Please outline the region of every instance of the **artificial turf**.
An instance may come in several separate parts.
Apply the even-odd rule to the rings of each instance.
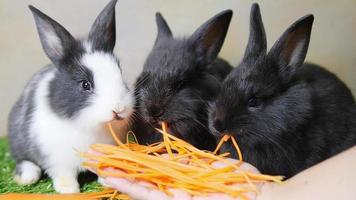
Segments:
[[[8,143],[6,138],[0,138],[0,193],[55,193],[52,184],[51,180],[47,177],[44,176],[41,180],[34,184],[26,186],[22,186],[15,183],[12,178],[12,174],[15,166],[15,162],[11,157],[9,151]],[[81,186],[81,192],[87,192],[100,191],[102,188],[98,182],[94,179],[89,177],[90,181],[84,179],[88,179],[86,178],[79,178],[84,180],[84,182]]]

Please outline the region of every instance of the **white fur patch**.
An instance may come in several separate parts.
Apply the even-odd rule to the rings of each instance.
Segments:
[[[48,98],[49,90],[49,83],[54,77],[55,71],[55,67],[53,71],[46,73],[39,82],[35,95],[35,104],[36,106],[30,126],[30,134],[31,140],[36,141],[42,154],[45,156],[43,163],[45,169],[48,174],[58,185],[63,185],[59,179],[65,179],[71,181],[65,181],[73,184],[64,184],[64,189],[59,186],[57,192],[74,191],[78,190],[78,185],[76,181],[77,173],[84,169],[81,167],[83,159],[77,154],[88,150],[90,145],[96,143],[113,143],[113,139],[98,122],[95,122],[95,127],[91,122],[81,121],[80,123],[69,119],[65,119],[54,113],[50,107]],[[91,113],[91,115],[95,115],[95,113]]]
[[[119,114],[120,117],[125,118],[130,117],[133,111],[133,95],[127,88],[122,77],[122,74],[117,62],[113,56],[109,54],[102,52],[95,52],[89,53],[83,55],[81,62],[85,66],[92,71],[94,82],[94,95],[91,101],[91,105],[84,109],[79,118],[81,120],[85,119],[85,121],[90,122],[99,122],[97,121],[105,122],[110,120],[113,118],[112,111],[114,111]]]
[[[41,170],[38,166],[33,163],[29,161],[22,161],[20,165],[18,166],[20,169],[21,174],[15,174],[14,179],[15,182],[21,185],[27,185],[32,184],[36,182],[40,179],[41,175]]]

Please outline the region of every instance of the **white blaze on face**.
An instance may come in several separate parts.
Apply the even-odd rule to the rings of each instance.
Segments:
[[[110,54],[103,52],[93,52],[84,54],[80,62],[92,72],[94,85],[93,95],[89,101],[91,103],[88,107],[83,109],[79,117],[82,119],[84,118],[89,124],[91,120],[91,122],[95,124],[108,121],[113,118],[113,111],[120,113],[121,118],[126,118],[130,116],[132,112],[133,108],[133,98],[131,92],[129,92],[122,78],[122,74],[117,62],[115,58]]]

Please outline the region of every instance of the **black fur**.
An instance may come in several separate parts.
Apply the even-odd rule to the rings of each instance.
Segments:
[[[108,52],[112,52],[115,46],[116,38],[115,10],[115,6],[117,2],[117,0],[112,0],[103,10],[96,19],[90,31],[88,39],[91,41],[94,49]]]
[[[356,118],[354,98],[347,86],[332,73],[316,65],[303,63],[307,52],[313,19],[312,15],[305,16],[290,26],[266,55],[266,39],[258,5],[253,4],[251,11],[250,37],[244,58],[237,68],[232,71],[223,82],[221,91],[212,107],[209,117],[209,126],[214,135],[220,136],[224,133],[232,134],[236,138],[244,156],[244,160],[255,166],[263,173],[279,175],[290,177],[300,171],[356,144],[356,132],[355,128]],[[231,143],[223,146],[223,151],[230,151],[235,159],[237,155]]]
[[[213,100],[220,88],[220,81],[233,69],[226,62],[216,58],[222,46],[232,15],[232,11],[224,11],[214,17],[200,27],[191,37],[184,39],[174,39],[167,23],[159,13],[155,14],[158,28],[158,32],[156,41],[152,51],[146,60],[143,71],[137,80],[136,85],[136,95],[137,103],[136,107],[138,119],[135,123],[133,130],[136,134],[140,143],[151,143],[161,140],[161,135],[152,128],[159,128],[159,122],[166,121],[169,125],[170,132],[186,140],[199,148],[206,149],[213,149],[215,145],[215,138],[209,134],[207,115],[207,103]]]

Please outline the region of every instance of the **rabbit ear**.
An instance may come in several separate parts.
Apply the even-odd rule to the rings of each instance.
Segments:
[[[266,37],[263,23],[259,7],[257,3],[254,3],[251,8],[250,17],[250,31],[248,43],[245,51],[244,58],[251,58],[251,57],[255,59],[261,55],[265,55],[266,51],[267,45]]]
[[[115,6],[117,2],[117,0],[113,0],[109,2],[109,3],[101,12],[93,24],[89,33],[89,39],[92,44],[92,48],[95,50],[100,50],[108,52],[112,52],[114,48],[116,40],[116,34],[115,13]]]
[[[281,73],[286,73],[286,78],[293,74],[297,67],[301,66],[305,59],[309,44],[311,31],[314,18],[313,15],[306,15],[297,21],[289,27],[277,41],[271,49],[269,53],[269,57],[277,63],[280,67]]]
[[[226,36],[233,13],[232,10],[225,10],[210,19],[197,29],[189,39],[193,44],[200,59],[208,63],[209,63],[215,60],[222,46]]]
[[[66,52],[70,51],[75,43],[75,40],[67,30],[58,23],[40,11],[36,8],[30,5],[29,8],[32,11],[36,24],[40,39],[44,50],[53,63],[58,64],[62,59],[65,55]]]
[[[162,39],[171,38],[173,37],[172,33],[166,21],[161,14],[162,13],[157,12],[156,15],[157,33],[156,44]]]

